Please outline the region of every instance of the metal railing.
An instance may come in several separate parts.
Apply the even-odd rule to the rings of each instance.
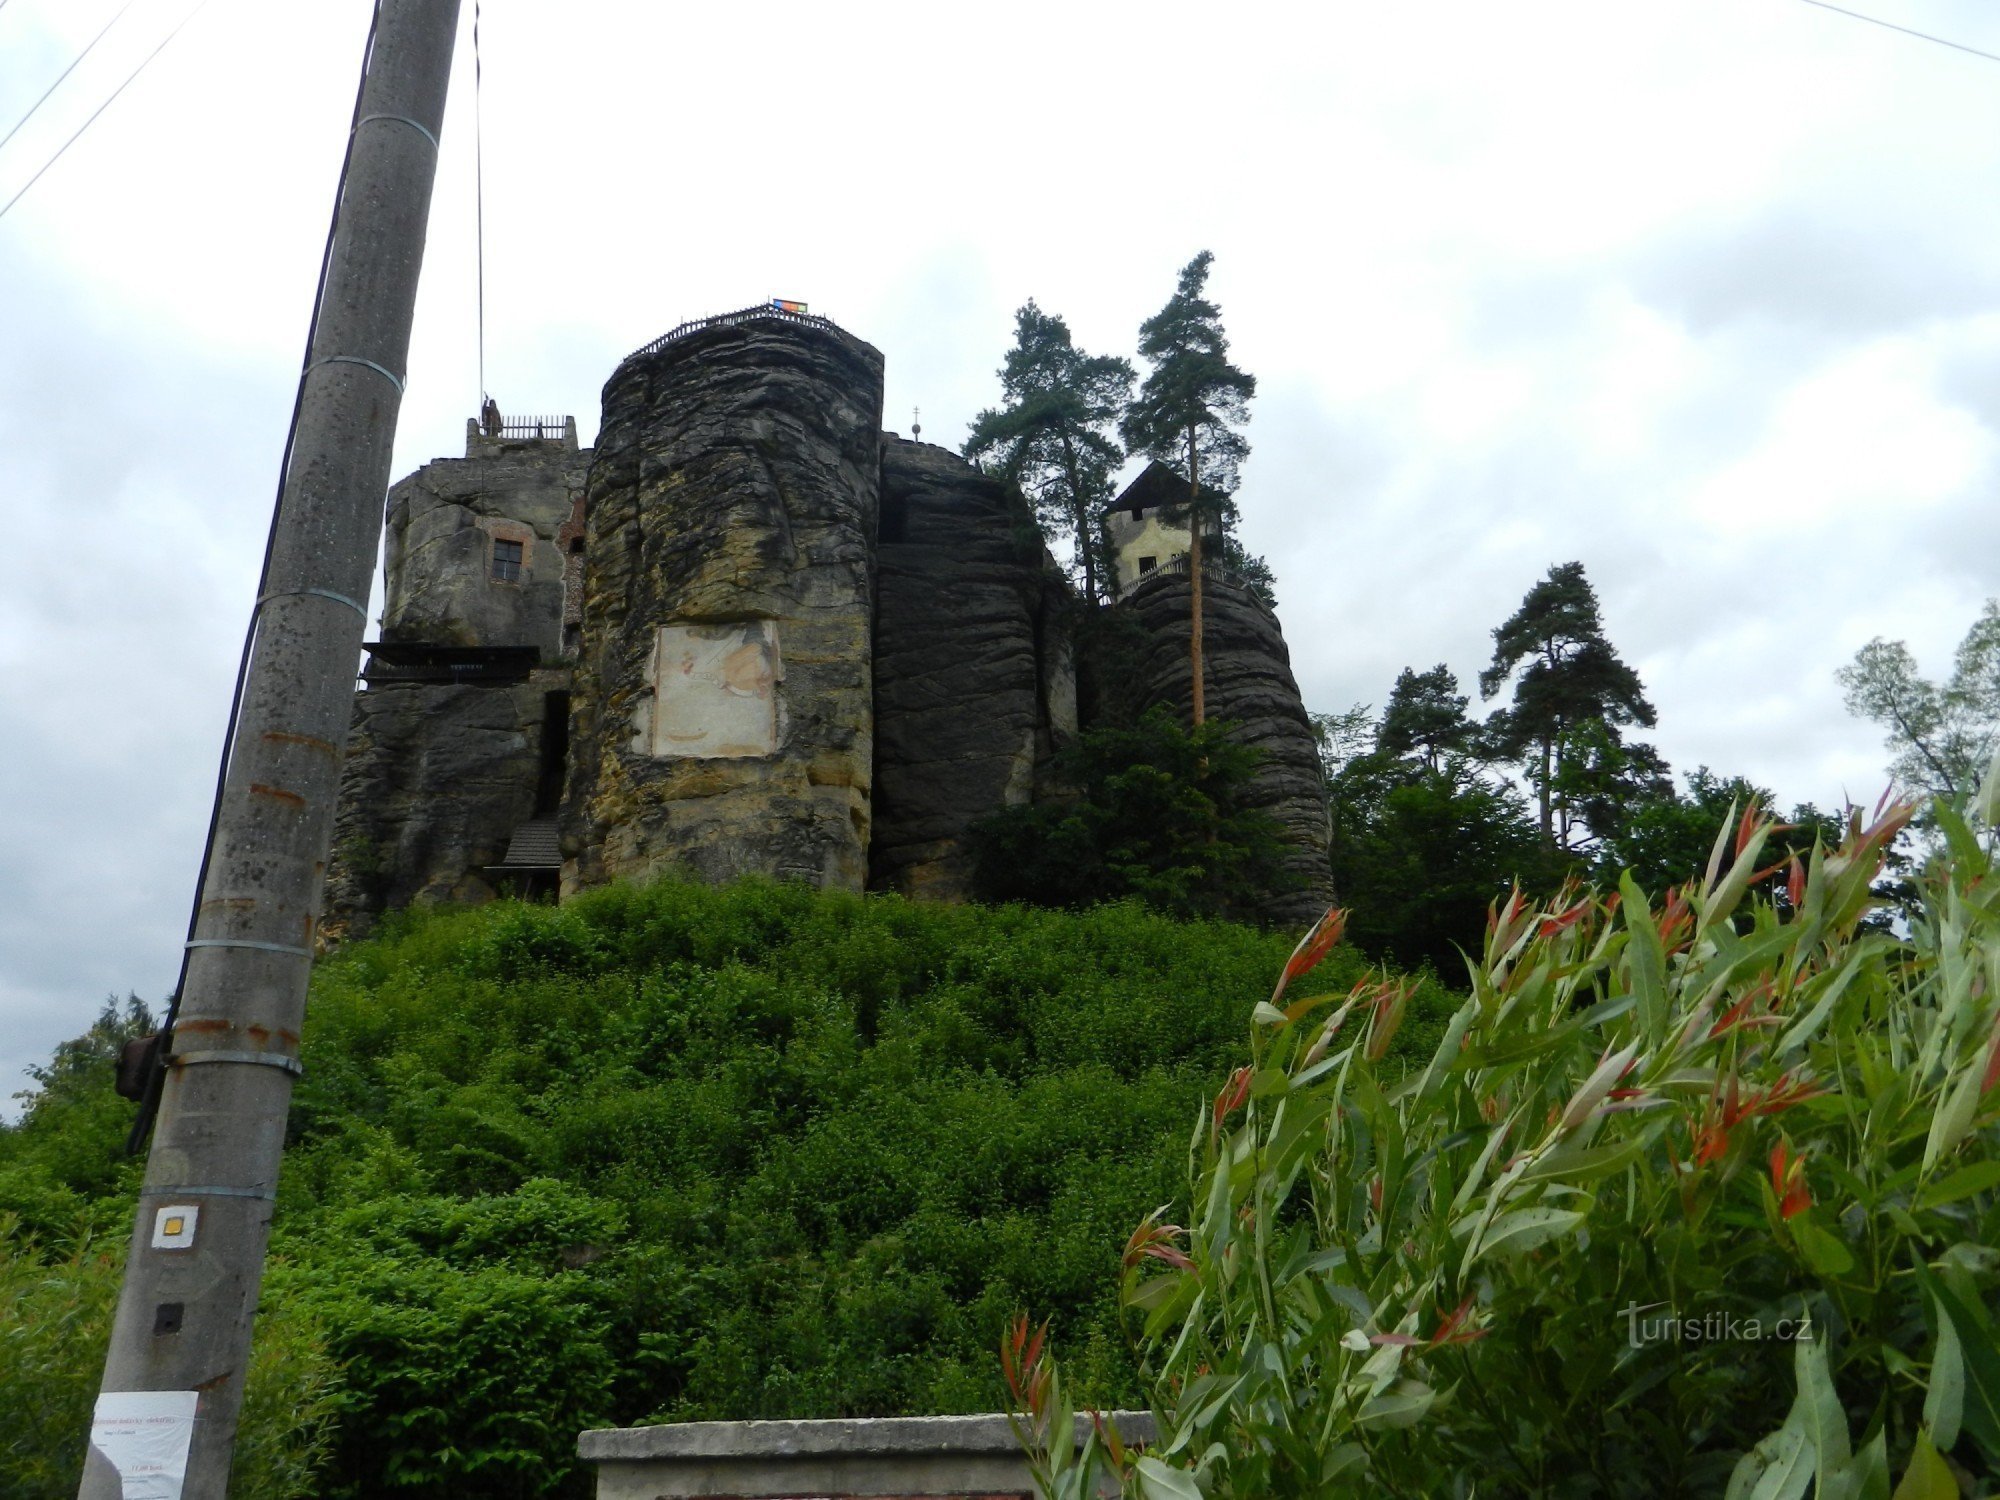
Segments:
[[[551,440],[560,441],[566,438],[570,419],[565,416],[518,416],[503,416],[497,435],[490,434],[506,440]]]
[[[1205,558],[1202,565],[1204,579],[1219,582],[1236,587],[1251,596],[1268,614],[1272,609],[1259,593],[1253,581],[1237,571]],[[1186,577],[1189,573],[1189,554],[1180,553],[1139,577],[1132,585],[1135,589],[1149,580],[1158,577]]]
[[[628,359],[652,354],[678,340],[713,327],[731,326],[758,320],[773,320],[839,332],[836,324],[821,316],[783,311],[767,303],[726,313],[685,322],[634,352]]]

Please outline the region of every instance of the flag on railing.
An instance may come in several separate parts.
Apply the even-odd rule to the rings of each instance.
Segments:
[[[772,303],[773,308],[782,312],[800,314],[807,314],[808,310],[807,304],[803,302],[773,298]]]

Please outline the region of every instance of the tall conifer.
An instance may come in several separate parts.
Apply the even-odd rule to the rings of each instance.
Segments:
[[[1233,495],[1240,463],[1250,449],[1238,429],[1248,421],[1248,402],[1255,394],[1256,380],[1230,362],[1218,307],[1203,295],[1213,256],[1204,250],[1181,270],[1176,292],[1161,311],[1141,325],[1138,353],[1153,366],[1121,424],[1127,447],[1176,468],[1190,483],[1190,542],[1192,717],[1198,727],[1205,719],[1202,552],[1206,526],[1226,527],[1234,514]]]
[[[1016,341],[999,372],[1005,405],[979,413],[963,450],[966,458],[996,457],[1001,471],[1028,495],[1046,535],[1072,537],[1081,563],[1086,597],[1094,605],[1099,598],[1100,513],[1111,492],[1111,477],[1125,457],[1111,430],[1129,400],[1136,375],[1130,362],[1115,356],[1091,356],[1076,348],[1063,318],[1043,312],[1032,299],[1016,312]]]
[[[1513,705],[1492,716],[1487,726],[1500,753],[1520,759],[1538,797],[1540,820],[1545,839],[1570,848],[1578,817],[1599,790],[1627,782],[1656,784],[1666,768],[1649,746],[1623,744],[1620,726],[1652,727],[1657,720],[1637,673],[1620,658],[1603,633],[1596,596],[1579,561],[1552,567],[1546,578],[1532,587],[1513,616],[1493,631],[1495,657],[1479,678],[1482,698],[1492,699],[1510,679],[1514,682]]]

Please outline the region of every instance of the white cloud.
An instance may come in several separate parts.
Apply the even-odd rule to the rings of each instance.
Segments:
[[[1996,583],[1995,433],[2000,431],[2000,211],[1985,188],[2000,165],[2000,76],[1993,65],[1796,3],[1385,7],[1020,4],[1003,11],[897,4],[696,9],[585,0],[563,8],[484,4],[485,385],[515,410],[574,411],[588,439],[602,382],[622,355],[682,320],[778,295],[803,297],[885,352],[888,426],[954,444],[993,389],[1015,307],[1032,295],[1093,351],[1125,352],[1189,255],[1206,246],[1238,359],[1261,378],[1243,494],[1247,542],[1273,561],[1296,670],[1314,707],[1382,700],[1400,667],[1448,661],[1470,685],[1497,624],[1553,562],[1584,561],[1616,644],[1646,675],[1668,757],[1766,781],[1785,802],[1872,795],[1883,759],[1875,731],[1843,714],[1832,672],[1872,635],[1899,637],[1939,664]],[[262,541],[369,1],[307,6],[211,5],[0,226],[0,486],[13,550],[0,630],[0,1072],[84,1027],[108,991],[158,996],[172,975],[234,658]],[[457,450],[480,388],[468,5],[435,198],[396,471]],[[145,0],[0,160],[3,202],[182,12]],[[0,14],[0,124],[12,122],[112,8],[12,0]],[[1878,0],[1883,17],[2000,51],[2000,27],[1972,0]]]

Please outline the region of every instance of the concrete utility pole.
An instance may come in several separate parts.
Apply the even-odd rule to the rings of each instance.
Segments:
[[[402,390],[459,0],[379,0],[317,324],[303,377],[289,468],[282,480],[276,530],[169,1065],[93,1427],[81,1500],[119,1500],[125,1494],[219,1500],[226,1492],[293,1082],[314,936]]]

